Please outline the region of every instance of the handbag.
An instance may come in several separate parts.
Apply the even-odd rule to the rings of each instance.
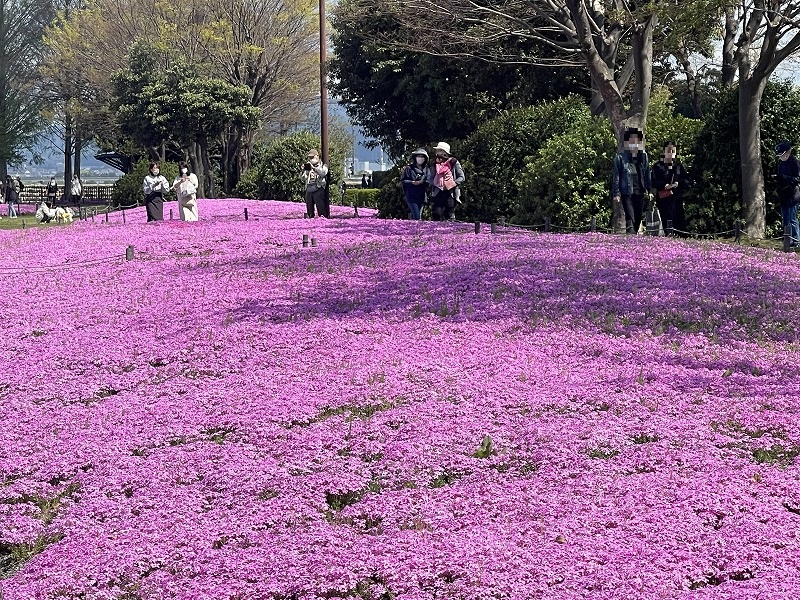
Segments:
[[[659,199],[666,199],[672,197],[674,193],[672,188],[665,189],[660,189],[656,192]],[[674,172],[670,180],[670,186],[674,181],[674,176],[675,178]]]

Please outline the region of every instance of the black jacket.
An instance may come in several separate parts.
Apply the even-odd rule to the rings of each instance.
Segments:
[[[782,204],[795,204],[800,202],[800,163],[796,157],[792,154],[787,161],[779,161],[777,168],[778,190],[778,198]]]
[[[681,163],[677,160],[673,160],[672,164],[667,165],[663,158],[653,165],[651,178],[653,189],[657,192],[664,189],[668,183],[676,182],[680,185],[672,191],[677,195],[682,193],[683,189],[691,185],[691,180],[687,172]]]

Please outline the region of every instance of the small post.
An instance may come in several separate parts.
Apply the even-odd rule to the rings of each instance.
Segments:
[[[126,249],[126,261],[130,261],[133,260],[134,256],[134,247],[133,245],[129,245]]]
[[[741,225],[739,221],[735,221],[734,226],[735,241],[738,245],[739,244],[741,243]]]
[[[22,229],[24,230],[26,226],[26,223],[24,219],[22,221]]]
[[[95,215],[93,210],[91,217],[92,222],[94,223],[95,219]]]
[[[491,223],[490,226],[490,230],[491,234],[496,234],[497,227],[495,223]]]
[[[302,246],[304,247],[308,247],[309,245],[309,235],[307,234],[303,234],[302,239]]]
[[[474,226],[475,234],[479,234],[481,225],[480,221],[475,221]]]
[[[667,220],[666,223],[665,235],[668,236],[672,236],[673,234],[673,223],[671,220]]]
[[[126,223],[126,216],[124,208],[122,211],[123,223]]]
[[[169,219],[172,220],[173,220],[173,209],[170,209],[169,213],[170,215]]]
[[[498,221],[499,221],[499,225],[502,227],[505,227],[505,217],[500,217]]]
[[[596,232],[597,228],[596,220],[596,216],[592,216],[591,218],[590,225],[590,232]]]
[[[783,247],[783,252],[789,252],[791,247],[791,239],[790,226],[784,226]]]
[[[317,247],[317,238],[311,238],[311,247]]]
[[[248,209],[246,206],[244,209],[244,217],[245,221],[247,221],[249,220]]]
[[[546,232],[550,232],[551,228],[551,221],[550,217],[545,217],[544,224],[544,231]]]

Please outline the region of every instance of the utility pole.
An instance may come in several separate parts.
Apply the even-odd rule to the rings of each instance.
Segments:
[[[327,165],[329,170],[326,180],[327,184],[324,189],[324,202],[325,216],[330,218],[330,167],[328,125],[328,101],[327,78],[327,51],[326,28],[326,0],[319,0],[320,38],[320,92],[321,126],[321,148],[323,164]]]

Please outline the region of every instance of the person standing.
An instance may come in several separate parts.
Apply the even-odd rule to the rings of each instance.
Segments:
[[[321,161],[317,150],[313,149],[308,152],[307,161],[303,166],[301,173],[301,178],[305,185],[306,216],[312,219],[315,215],[314,211],[316,207],[317,216],[323,217],[327,216],[325,208],[325,195],[326,179],[328,172],[328,167]]]
[[[56,204],[57,200],[58,191],[58,187],[55,176],[51,178],[46,188],[46,192],[47,202],[49,208],[54,208]]]
[[[647,154],[644,150],[643,134],[639,129],[629,128],[623,133],[624,149],[615,156],[613,165],[612,188],[612,195],[614,203],[621,203],[625,214],[626,224],[626,233],[631,234],[637,233],[642,220],[645,193],[649,195],[651,187],[651,176]]]
[[[426,191],[426,186],[428,178],[428,168],[429,154],[423,149],[418,147],[411,155],[411,161],[403,170],[401,177],[401,181],[405,200],[408,206],[412,220],[420,220],[423,207],[425,203]]]
[[[361,184],[361,188],[364,189],[368,188],[367,187],[367,176],[365,172],[364,174],[362,174]]]
[[[784,230],[789,226],[791,238],[790,247],[800,247],[800,226],[798,222],[798,205],[800,201],[800,161],[793,155],[792,146],[785,140],[776,146],[776,153],[779,158],[777,168],[778,196]]]
[[[450,154],[450,145],[440,141],[434,149],[435,165],[428,170],[428,180],[432,203],[432,216],[434,221],[449,220],[454,220],[455,198],[455,188],[465,181],[463,169],[458,160]]]
[[[145,203],[147,215],[147,222],[163,220],[163,194],[170,189],[168,181],[160,172],[160,165],[156,162],[151,162],[149,166],[149,173],[145,177],[143,183],[143,190],[145,197]]]
[[[19,200],[19,189],[15,180],[9,175],[7,175],[3,189],[3,195],[7,205],[8,217],[13,219],[17,217],[17,212],[14,206]]]
[[[652,185],[655,192],[655,198],[663,224],[671,223],[673,228],[682,229],[682,200],[683,190],[690,185],[691,181],[685,169],[677,157],[677,144],[673,141],[667,141],[664,145],[663,155],[652,168],[651,177]]]
[[[341,197],[341,204],[344,205],[346,200],[347,185],[346,181],[342,180],[340,187]]]
[[[176,192],[180,215],[182,221],[195,222],[199,220],[199,216],[197,204],[198,179],[196,175],[190,171],[189,166],[182,160],[178,165],[178,175],[174,181],[172,187]]]
[[[72,179],[70,188],[71,196],[71,200],[73,204],[80,205],[82,193],[82,185],[80,180],[78,174],[74,174]]]

